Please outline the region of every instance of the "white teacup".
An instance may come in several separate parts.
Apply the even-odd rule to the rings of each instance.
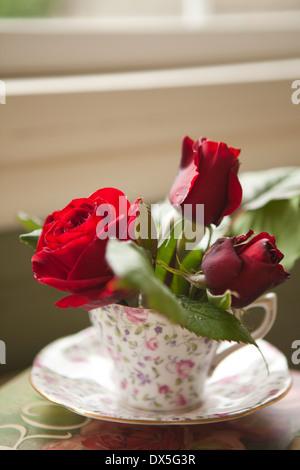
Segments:
[[[190,331],[175,324],[162,314],[149,309],[127,307],[122,305],[112,304],[89,312],[92,324],[99,329],[101,344],[106,347],[114,363],[115,368],[114,375],[120,400],[128,405],[145,410],[169,411],[195,407],[200,405],[206,380],[212,373],[218,364],[230,353],[244,345],[239,343],[221,342],[221,349],[219,342],[198,336]],[[244,311],[254,307],[262,307],[265,311],[264,319],[258,328],[251,334],[255,340],[265,337],[276,319],[277,303],[276,293],[269,293],[247,307]],[[237,313],[240,320],[243,314],[241,309]]]

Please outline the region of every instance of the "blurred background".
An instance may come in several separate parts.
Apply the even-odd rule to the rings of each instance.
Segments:
[[[300,0],[293,0],[102,0],[0,0],[0,77],[7,93],[0,103],[0,264],[0,339],[6,344],[6,364],[0,364],[0,376],[6,377],[30,365],[39,350],[55,339],[78,331],[90,325],[85,311],[59,310],[53,305],[60,295],[58,291],[35,283],[31,271],[31,249],[18,241],[21,230],[14,215],[20,210],[44,218],[47,214],[63,207],[73,198],[88,195],[100,187],[113,186],[125,192],[131,201],[141,195],[149,205],[167,196],[179,163],[182,138],[187,135],[194,139],[204,136],[241,149],[241,172],[284,166],[299,166],[300,122],[300,106],[292,102],[292,83],[300,77]],[[266,338],[284,352],[291,366],[300,368],[291,362],[292,342],[300,339],[299,283],[300,263],[293,268],[291,279],[276,290],[279,301],[278,320]]]

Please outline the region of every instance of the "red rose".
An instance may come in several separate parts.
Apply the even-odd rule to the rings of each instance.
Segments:
[[[238,294],[239,297],[232,295],[232,306],[238,308],[244,307],[255,300],[266,291],[280,284],[291,276],[279,263],[283,258],[283,254],[278,250],[275,243],[275,239],[265,232],[260,233],[247,242],[247,241],[254,232],[250,230],[247,235],[229,238],[221,238],[215,242],[208,252],[204,255],[202,263],[202,269],[208,287],[214,295],[221,295],[228,289]]]
[[[119,300],[125,294],[112,292],[109,287],[110,283],[114,278],[113,272],[108,265],[105,258],[107,242],[111,234],[122,240],[128,240],[130,236],[130,228],[138,213],[138,204],[134,203],[131,206],[122,192],[113,188],[104,188],[97,191],[87,198],[76,199],[70,202],[65,208],[50,215],[46,219],[38,243],[36,253],[31,260],[35,279],[42,283],[72,294],[58,301],[56,305],[61,308],[74,307],[82,307],[88,310]]]
[[[204,205],[204,226],[212,224],[218,225],[223,217],[232,213],[239,207],[242,199],[242,189],[237,174],[239,167],[239,163],[238,158],[240,151],[229,147],[224,143],[219,143],[208,140],[204,138],[193,142],[189,137],[184,137],[182,145],[182,156],[179,170],[170,192],[169,197],[171,204],[176,207],[180,207],[184,212],[184,206],[188,204],[192,206],[192,218],[196,221],[196,205],[200,204]]]

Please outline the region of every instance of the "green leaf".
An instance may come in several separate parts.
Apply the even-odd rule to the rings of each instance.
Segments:
[[[184,327],[188,319],[188,314],[168,288],[156,277],[150,260],[145,250],[131,241],[121,241],[117,239],[110,239],[107,245],[107,249],[106,256],[108,263],[119,280],[118,284],[120,288],[130,288],[141,292],[144,296],[149,307],[169,317],[171,321],[178,323]]]
[[[248,232],[249,228],[253,229],[255,233],[266,232],[275,237],[277,248],[283,253],[284,257],[281,263],[286,270],[291,270],[295,262],[300,256],[300,196],[296,196],[291,199],[271,201],[267,204],[254,210],[249,210],[237,217],[232,226],[231,231],[231,235],[233,236]]]
[[[142,247],[149,252],[150,258],[153,259],[156,257],[158,244],[156,228],[152,217],[150,207],[141,201],[139,204],[140,208],[139,213],[136,219],[135,232],[136,240],[138,245]]]
[[[199,245],[204,235],[204,227],[198,226],[194,223],[183,218],[181,213],[175,210],[168,200],[167,200],[151,207],[152,215],[157,227],[159,240],[158,241],[157,264],[155,270],[156,276],[168,285],[172,284],[172,291],[179,294],[184,293],[188,287],[188,283],[182,279],[167,275],[167,270],[162,266],[176,267],[176,256],[179,256],[182,266],[186,265],[187,269],[194,269],[199,263],[199,259],[202,255]]]
[[[233,293],[232,291],[228,290],[223,294],[218,296],[214,295],[212,295],[207,289],[207,297],[209,301],[210,302],[214,304],[215,306],[226,310],[230,308],[231,304],[231,297]]]
[[[143,326],[139,325],[136,329],[134,333],[136,335],[138,335],[142,333],[143,331]]]
[[[241,173],[239,177],[243,190],[243,195],[242,206],[247,210],[254,210],[262,207],[274,200],[290,199],[300,194],[300,167],[283,167],[281,168],[275,168],[267,170]]]
[[[201,302],[192,300],[185,297],[181,297],[180,302],[189,313],[189,319],[186,326],[189,330],[193,331],[198,335],[214,340],[224,340],[250,344],[257,346],[256,343],[248,331],[237,318],[226,310],[220,308],[207,301]]]
[[[37,229],[32,232],[23,234],[22,233],[19,237],[20,240],[30,246],[31,248],[36,249],[38,241],[39,238],[42,231],[42,229]]]
[[[17,220],[21,223],[27,232],[31,232],[39,229],[43,227],[43,223],[39,218],[30,216],[22,211],[19,211],[16,216]]]
[[[196,249],[190,251],[188,254],[180,264],[180,271],[184,273],[189,272],[191,273],[199,271],[203,254],[199,248],[194,248]],[[172,280],[171,287],[172,291],[177,295],[184,295],[188,293],[190,286],[190,282],[185,278],[181,275],[174,275]]]
[[[122,335],[120,329],[119,330],[118,326],[115,327],[115,332],[116,336],[121,337]]]
[[[185,270],[181,264],[181,269],[173,268],[170,267],[165,264],[160,262],[160,266],[164,268],[166,271],[170,272],[179,277],[181,277],[187,281],[188,281],[189,285],[191,285],[199,289],[206,289],[207,285],[206,287],[205,277],[203,274],[199,273],[192,274]]]
[[[158,238],[158,244],[159,246],[168,238],[170,233],[174,227],[177,221],[181,220],[181,215],[172,205],[168,199],[164,200],[159,202],[151,205],[151,215],[157,230]]]
[[[154,401],[154,405],[158,408],[162,408],[162,404],[158,403],[159,402]]]
[[[156,259],[158,263],[155,268],[155,273],[157,277],[162,281],[164,281],[166,276],[167,271],[162,265],[170,266],[174,257],[176,253],[176,249],[179,237],[182,232],[183,224],[182,218],[176,222],[169,234],[165,234],[166,238],[162,242],[158,248]]]

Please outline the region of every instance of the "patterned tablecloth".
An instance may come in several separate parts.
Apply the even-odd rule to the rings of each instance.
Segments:
[[[256,449],[271,450],[300,450],[300,371],[292,371],[293,386],[285,397],[273,404],[246,416],[230,421],[196,425],[143,425],[101,421],[83,417],[52,403],[41,397],[34,391],[29,383],[29,371],[27,370],[0,388],[0,450],[8,449],[27,450],[100,450],[198,450],[223,449],[246,450]]]

